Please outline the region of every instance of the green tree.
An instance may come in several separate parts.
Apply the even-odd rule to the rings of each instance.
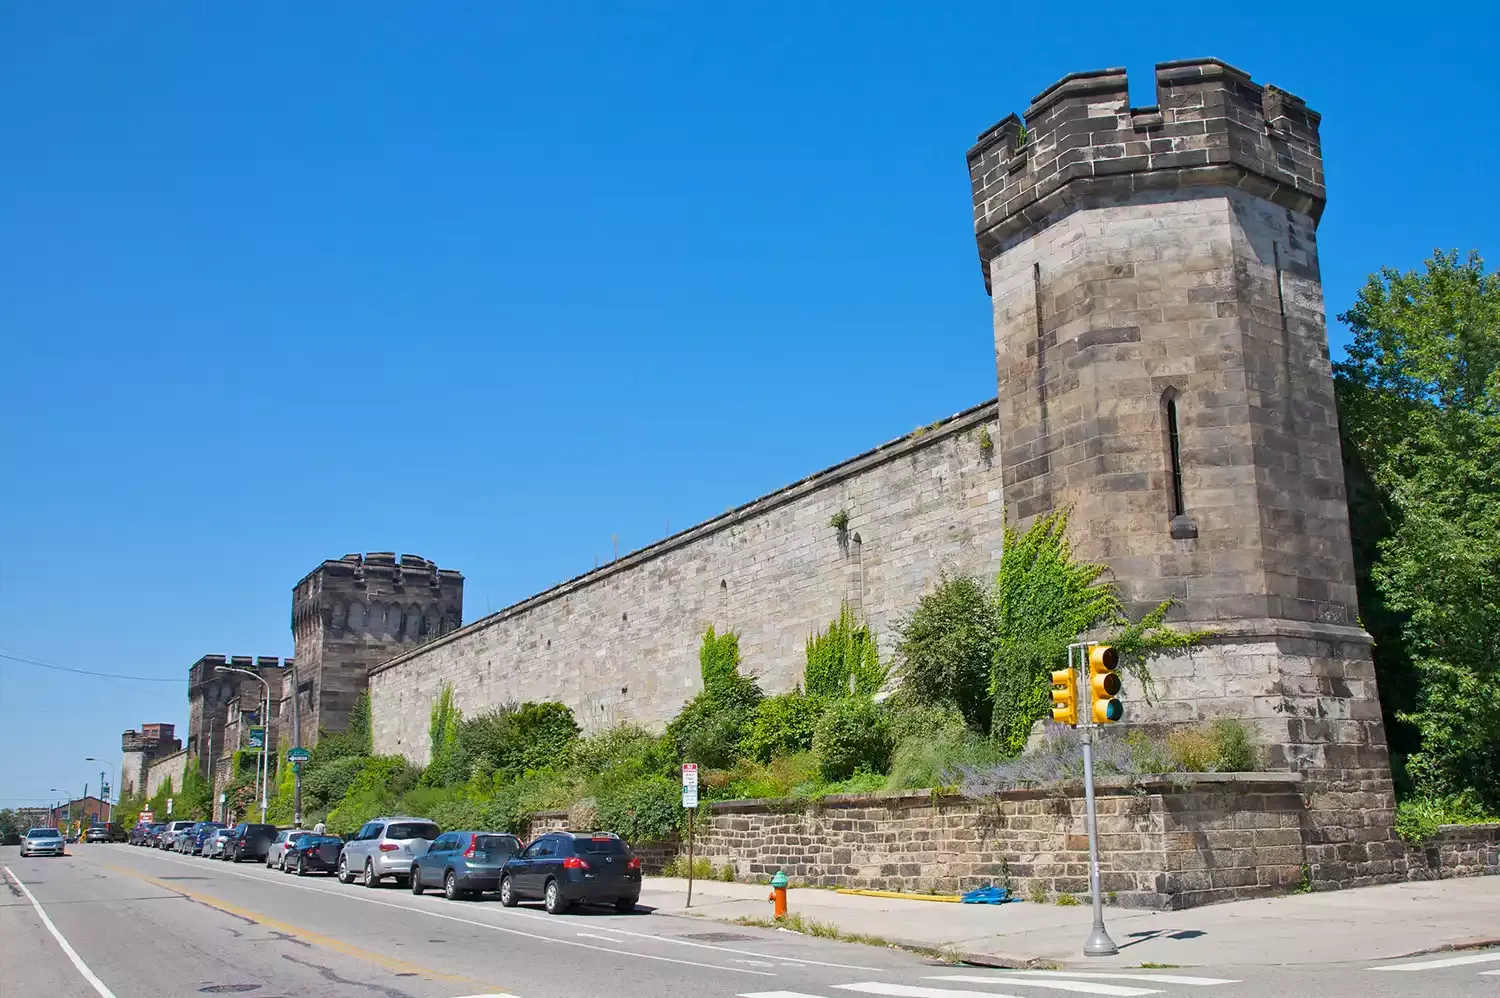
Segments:
[[[935,591],[922,597],[913,613],[900,623],[896,654],[902,694],[915,704],[937,707],[957,707],[968,727],[977,732],[989,733],[993,709],[988,686],[998,631],[993,597],[987,587],[975,577],[943,577]]]
[[[26,830],[21,827],[20,817],[13,809],[0,809],[0,845],[10,845],[19,844],[21,837]]]
[[[1500,652],[1500,274],[1486,272],[1480,255],[1436,252],[1421,272],[1386,269],[1371,277],[1349,311],[1340,316],[1355,335],[1346,360],[1335,367],[1344,443],[1373,485],[1384,531],[1368,574],[1380,612],[1396,615],[1404,655],[1377,658],[1383,695],[1388,684],[1395,699],[1411,698],[1396,715],[1414,727],[1418,742],[1405,767],[1418,793],[1448,798],[1473,789],[1484,809],[1500,810],[1500,698],[1496,660]],[[1410,660],[1408,676],[1390,674]]]

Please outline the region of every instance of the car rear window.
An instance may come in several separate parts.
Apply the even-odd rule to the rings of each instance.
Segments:
[[[397,840],[416,839],[434,840],[440,835],[440,830],[437,825],[430,823],[408,822],[397,822],[388,826],[385,833],[385,838]]]
[[[249,825],[246,829],[246,834],[265,834],[276,835],[278,830],[275,826],[267,824],[257,824],[255,825]]]
[[[507,835],[479,835],[476,842],[477,848],[486,851],[497,851],[518,852],[520,848],[519,840],[515,836]]]
[[[604,855],[624,855],[628,850],[621,839],[612,838],[575,838],[574,843],[575,852],[579,854]]]

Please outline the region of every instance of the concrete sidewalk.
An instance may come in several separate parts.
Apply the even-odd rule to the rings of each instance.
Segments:
[[[789,911],[804,918],[832,924],[845,932],[876,936],[904,946],[940,949],[975,963],[1017,967],[1044,965],[1119,967],[1153,963],[1181,965],[1270,966],[1376,960],[1500,939],[1500,878],[1479,877],[1393,885],[1220,904],[1172,913],[1106,907],[1106,925],[1121,954],[1107,958],[1084,958],[1080,950],[1091,925],[1091,908],[1021,902],[995,906],[879,898],[803,888],[789,891]],[[742,915],[768,919],[772,913],[765,886],[695,880],[692,908],[686,907],[686,879],[652,877],[645,882],[640,902],[661,912],[731,921]]]

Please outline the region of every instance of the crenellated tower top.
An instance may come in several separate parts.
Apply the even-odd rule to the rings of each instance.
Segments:
[[[1131,108],[1126,71],[1118,68],[1070,74],[1037,95],[1022,117],[1011,114],[981,134],[967,156],[973,192],[975,231],[987,288],[990,282],[989,261],[997,253],[1080,206],[1101,205],[1138,192],[1208,186],[1238,187],[1318,220],[1325,198],[1319,128],[1320,116],[1297,97],[1273,86],[1256,84],[1247,73],[1213,58],[1158,63],[1155,70],[1157,106]]]

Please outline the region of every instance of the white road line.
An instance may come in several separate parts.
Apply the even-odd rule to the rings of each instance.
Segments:
[[[960,975],[929,976],[928,980],[970,983],[1015,985],[1124,998],[1137,998],[1141,996],[1161,993],[1159,989],[1151,989],[1103,983],[1092,983],[1088,981],[1045,978],[1017,978],[998,976]]]
[[[772,954],[623,929],[610,926],[606,931],[621,935],[725,953],[772,959],[793,964],[819,966],[873,973],[886,973],[887,968],[840,963]],[[346,897],[437,917],[446,917],[422,908],[383,902],[351,892],[341,886],[320,887],[291,881],[281,886],[317,891],[333,896]],[[495,913],[503,917],[528,918],[563,928],[568,925],[554,916],[512,909],[505,909]],[[215,872],[263,883],[277,884],[277,878],[248,874],[230,869],[215,870]],[[199,863],[169,856],[157,857],[186,866],[197,867]],[[465,905],[470,903],[434,898],[437,903],[457,905]],[[551,936],[536,935],[532,938],[564,942]],[[532,935],[511,929],[500,929],[523,935]],[[492,923],[475,923],[499,929]],[[671,958],[657,957],[663,961]]]
[[[52,922],[36,898],[9,867],[4,867],[4,872],[24,894],[31,904],[44,925],[79,972],[102,998],[116,998],[109,988],[94,974]]]
[[[1489,971],[1483,971],[1479,972],[1480,976],[1500,976],[1500,970],[1493,970]]]
[[[801,992],[781,991],[776,991],[772,992],[760,992],[743,994],[738,996],[738,998],[820,998],[820,996],[806,994]]]
[[[617,944],[623,943],[623,940],[615,937],[585,932],[577,932],[578,937],[597,939]]]
[[[285,888],[302,889],[322,893],[326,896],[346,898],[374,905],[464,924],[541,941],[582,948],[635,958],[759,976],[778,976],[773,972],[759,971],[608,948],[574,940],[527,932],[490,923],[467,919],[414,907],[382,901],[355,893],[295,883],[281,884]],[[214,871],[221,874],[268,883],[266,878],[226,869]],[[188,866],[200,865],[184,860],[172,860]]]
[[[892,998],[1018,998],[1014,996],[990,991],[977,991],[908,985],[883,982],[863,982],[853,984],[835,985],[835,989],[877,995],[892,996]]]
[[[1368,968],[1369,970],[1384,971],[1418,971],[1493,962],[1500,962],[1500,951],[1484,954],[1454,957],[1412,963],[1388,965]]]
[[[1154,983],[1177,984],[1192,986],[1209,986],[1239,983],[1238,979],[1225,979],[1180,975],[1090,972],[1053,971],[1038,970],[1006,970],[1005,975],[1015,977],[1107,979],[1139,981]]]

